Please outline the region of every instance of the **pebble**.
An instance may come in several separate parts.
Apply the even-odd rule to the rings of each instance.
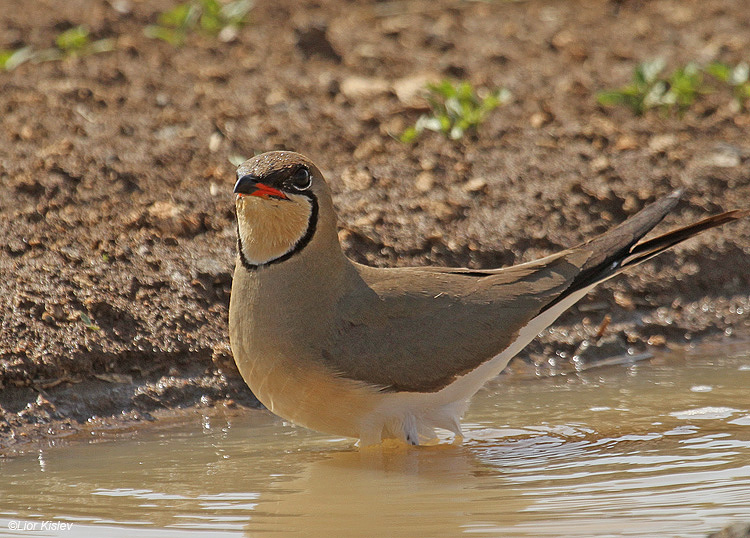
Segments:
[[[415,181],[415,188],[420,192],[425,193],[431,191],[434,185],[435,179],[433,173],[427,170],[426,170],[419,173]]]
[[[433,74],[419,74],[413,76],[401,78],[393,82],[393,90],[400,102],[405,105],[412,106],[420,102],[427,83],[434,82],[440,78]]]
[[[600,173],[608,170],[611,166],[610,160],[604,155],[600,155],[591,160],[590,165],[592,171],[596,173]]]
[[[217,151],[220,147],[223,138],[221,134],[217,132],[215,132],[210,135],[208,145],[209,151],[213,153]]]
[[[478,193],[487,189],[487,182],[483,178],[477,177],[471,179],[462,185],[462,189],[466,192],[471,193]]]
[[[369,98],[386,93],[390,90],[390,85],[385,79],[369,77],[352,76],[343,80],[340,87],[341,93],[346,97],[353,100],[365,98]]]
[[[656,153],[663,152],[675,146],[677,142],[677,137],[673,134],[658,134],[651,137],[648,143],[648,146],[651,151]]]
[[[617,140],[615,144],[615,149],[618,151],[632,150],[638,148],[638,141],[633,136],[625,134],[620,136]]]

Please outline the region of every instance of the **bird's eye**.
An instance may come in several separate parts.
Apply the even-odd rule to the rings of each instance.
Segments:
[[[308,169],[304,167],[301,167],[293,173],[290,179],[290,183],[293,188],[298,191],[303,191],[308,189],[311,185],[312,181],[312,177]]]

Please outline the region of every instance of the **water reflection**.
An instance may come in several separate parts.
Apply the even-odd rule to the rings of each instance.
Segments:
[[[62,536],[172,536],[204,534],[212,536],[459,536],[614,536],[635,535],[703,536],[733,520],[750,520],[750,352],[724,357],[663,358],[628,368],[617,367],[551,379],[497,383],[480,393],[469,413],[464,445],[359,451],[349,440],[332,438],[288,425],[266,412],[199,415],[190,423],[122,435],[108,434],[86,443],[77,442],[0,461],[0,535],[8,535],[10,522],[73,521],[74,527]],[[17,536],[56,535],[23,531]]]
[[[295,479],[278,483],[261,499],[246,528],[248,536],[256,536],[268,532],[279,532],[289,536],[331,536],[344,529],[347,536],[413,536],[416,531],[422,536],[456,536],[481,522],[502,526],[508,517],[527,507],[528,503],[517,489],[503,479],[500,470],[482,462],[469,447],[447,446],[437,448],[393,450],[382,452],[339,451],[306,465]],[[477,487],[479,481],[483,482],[485,487]]]

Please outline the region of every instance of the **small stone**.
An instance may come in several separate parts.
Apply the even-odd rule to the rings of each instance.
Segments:
[[[566,48],[571,45],[576,41],[575,35],[571,32],[567,30],[562,30],[553,36],[550,42],[558,50]]]
[[[435,182],[434,175],[429,171],[426,170],[419,173],[415,181],[415,187],[417,191],[424,193],[429,192],[433,187]]]
[[[635,304],[632,299],[623,293],[617,291],[614,293],[615,303],[626,310],[635,310]]]
[[[25,253],[29,246],[26,242],[16,239],[11,239],[6,246],[7,249],[11,256],[19,256]]]
[[[662,335],[653,335],[649,337],[647,341],[648,345],[653,346],[664,346],[666,343],[666,338]]]
[[[478,193],[487,189],[487,182],[482,178],[476,177],[469,180],[469,181],[462,185],[462,189],[466,192],[471,193]]]
[[[449,204],[445,202],[440,201],[436,201],[429,204],[429,209],[430,213],[434,215],[438,220],[443,222],[453,220],[457,215],[457,209]]]
[[[408,106],[417,104],[421,99],[421,95],[424,91],[427,84],[436,81],[439,77],[432,74],[421,74],[399,79],[393,82],[393,90],[399,101],[403,104]]]
[[[156,95],[156,102],[157,106],[161,107],[165,107],[169,104],[170,100],[169,96],[165,93],[161,92]]]
[[[371,228],[382,219],[381,214],[377,211],[373,211],[362,216],[357,219],[353,223],[353,225],[358,228]]]
[[[268,94],[265,99],[265,104],[270,107],[274,107],[283,103],[289,99],[287,93],[283,89],[279,88],[273,88]]]
[[[112,8],[120,14],[125,15],[130,14],[132,10],[132,4],[130,0],[112,0],[110,3]]]
[[[610,169],[611,165],[609,160],[607,156],[603,155],[600,155],[591,160],[590,165],[592,171],[596,173],[600,173]]]
[[[208,146],[210,152],[217,152],[220,147],[223,137],[221,133],[215,132],[210,135]]]
[[[648,146],[651,151],[656,153],[663,152],[675,146],[677,139],[674,134],[659,134],[651,137],[649,141]]]
[[[63,320],[67,317],[63,308],[60,304],[48,303],[45,306],[45,313],[50,315],[54,320]],[[44,319],[44,314],[41,318]]]
[[[634,212],[638,208],[639,204],[638,200],[631,194],[627,194],[622,205],[622,210],[629,212]]]
[[[429,157],[422,157],[419,162],[421,169],[426,171],[430,171],[435,169],[437,165],[437,161],[433,158]]]
[[[536,112],[530,117],[529,121],[532,127],[537,129],[542,127],[549,122],[549,117],[546,113],[542,112]]]
[[[350,76],[343,80],[340,87],[342,95],[350,99],[370,98],[377,95],[384,94],[389,91],[389,84],[385,79],[369,77]]]
[[[621,135],[617,140],[615,144],[615,149],[618,151],[632,150],[638,148],[638,142],[633,136],[629,135]]]
[[[236,40],[238,36],[238,27],[235,25],[227,25],[219,32],[218,39],[224,43],[228,43],[232,42]]]
[[[731,168],[739,166],[741,162],[740,156],[735,152],[722,151],[711,154],[707,160],[707,164],[717,167],[724,168]]]

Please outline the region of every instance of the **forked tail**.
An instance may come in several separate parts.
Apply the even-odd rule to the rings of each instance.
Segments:
[[[570,250],[585,249],[591,251],[591,255],[566,291],[544,307],[542,311],[546,310],[558,303],[571,294],[605,280],[628,268],[650,259],[681,242],[709,229],[743,218],[750,216],[750,210],[734,210],[712,216],[648,240],[642,241],[643,237],[652,229],[674,208],[683,193],[679,190],[651,204],[623,223],[594,239]]]

